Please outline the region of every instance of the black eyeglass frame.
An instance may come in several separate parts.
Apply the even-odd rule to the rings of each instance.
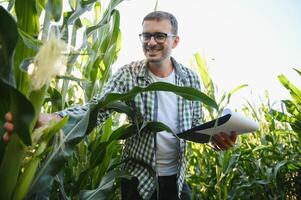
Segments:
[[[153,37],[156,42],[159,43],[164,43],[166,41],[167,37],[174,37],[178,36],[170,33],[158,32],[153,33],[145,32],[144,33],[140,33],[139,36],[140,40],[142,43],[146,43],[150,41],[152,37]],[[143,39],[143,37],[145,37],[146,33],[147,35],[150,38],[146,40]],[[158,39],[159,36],[162,36],[160,37],[164,36],[164,39],[162,40]]]

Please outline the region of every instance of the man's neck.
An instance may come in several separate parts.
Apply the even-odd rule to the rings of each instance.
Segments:
[[[154,62],[148,63],[148,67],[151,72],[155,75],[162,78],[165,77],[169,76],[172,72],[173,71],[173,67],[172,63],[170,59],[168,59],[164,61],[159,63],[152,63]]]

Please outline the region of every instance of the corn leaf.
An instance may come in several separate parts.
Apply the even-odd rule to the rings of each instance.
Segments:
[[[146,87],[142,87],[138,86],[135,87],[130,91],[126,93],[122,94],[116,93],[112,93],[106,96],[104,100],[100,102],[99,107],[102,107],[114,101],[120,100],[121,101],[128,101],[132,99],[138,94],[143,92],[158,91],[165,91],[172,92],[188,100],[195,101],[200,101],[205,104],[216,109],[218,109],[217,103],[205,94],[198,90],[194,88],[188,87],[184,87],[176,86],[172,84],[161,82],[155,82],[157,83],[153,83]]]
[[[71,12],[69,15],[69,16],[67,20],[67,25],[69,25],[73,24],[76,20],[78,20],[81,15],[84,14],[84,13],[92,8],[93,4],[92,4],[93,2],[85,4],[80,4],[80,6],[78,6],[76,10]]]
[[[105,12],[103,17],[99,23],[97,25],[89,27],[86,30],[86,35],[89,36],[90,36],[92,32],[103,26],[108,23],[111,17],[116,11],[114,8],[120,3],[124,0],[112,0],[109,5]]]
[[[55,21],[58,22],[60,20],[62,13],[63,1],[61,0],[48,0],[47,4],[46,9],[49,13],[51,13],[52,16]]]
[[[32,182],[32,185],[28,196],[32,198],[40,192],[52,185],[55,175],[58,174],[63,167],[66,161],[67,157],[69,157],[73,152],[75,145],[79,143],[83,138],[85,134],[83,130],[86,130],[89,118],[89,114],[84,116],[81,116],[77,119],[70,119],[67,125],[63,128],[65,135],[63,138],[57,138],[52,152],[49,153],[49,154],[38,170],[36,175]]]
[[[16,46],[18,36],[17,29],[17,25],[15,21],[11,15],[1,6],[0,7],[0,78],[6,82],[13,86],[15,85],[12,65],[13,53]]]
[[[36,7],[36,2],[31,0],[16,0],[15,4],[15,8],[17,19],[18,28],[33,38],[37,38],[39,33],[39,18]],[[14,60],[14,73],[16,82],[16,86],[23,94],[27,95],[29,88],[29,81],[28,74],[22,71],[19,67],[23,60],[27,58],[34,57],[36,51],[26,46],[21,38],[19,38],[15,51]]]
[[[296,119],[301,120],[301,113],[300,106],[297,104],[296,104],[290,100],[282,100],[282,101],[284,104],[286,108],[287,112],[294,116]]]
[[[241,90],[242,89],[249,86],[247,85],[249,84],[242,84],[236,87],[232,90],[230,92],[228,95],[228,99],[234,94]]]
[[[131,176],[126,172],[116,170],[112,170],[105,175],[101,181],[97,189],[93,190],[91,190],[81,191],[80,194],[79,199],[90,200],[99,200],[106,199],[110,191],[110,190],[113,186],[114,182],[116,178],[122,178],[120,177],[130,178]]]
[[[6,150],[1,163],[0,170],[0,199],[11,199],[14,190],[18,179],[19,173],[20,168],[25,154],[25,147],[23,143],[17,134],[13,134],[6,148]]]
[[[215,92],[214,85],[209,73],[207,65],[205,59],[202,59],[199,53],[194,54],[194,55],[197,65],[201,78],[202,81],[209,96],[213,99],[215,99]]]
[[[20,29],[18,29],[18,32],[21,37],[23,42],[27,47],[32,49],[36,52],[37,52],[42,44],[42,42],[34,38],[29,34],[28,34],[22,30]]]
[[[18,184],[15,191],[14,192],[14,199],[19,200],[21,200],[25,198],[35,174],[39,164],[40,164],[42,158],[41,154],[43,154],[47,146],[47,144],[54,134],[58,132],[67,122],[69,118],[65,118],[58,122],[54,121],[52,121],[43,128],[41,126],[41,130],[40,132],[38,128],[35,132],[39,132],[40,133],[35,133],[35,135],[39,135],[41,136],[39,140],[39,145],[38,147],[27,166],[25,166],[24,171],[21,175],[19,179]]]
[[[15,130],[16,132],[22,140],[24,144],[29,145],[31,144],[30,127],[30,123],[31,125],[33,118],[34,120],[34,113],[35,113],[32,105],[30,101],[21,93],[17,90],[16,89],[0,80],[0,89],[1,93],[0,104],[3,105],[7,105],[8,102],[10,102],[10,107],[14,117]],[[7,109],[0,109],[2,110],[7,111]],[[4,113],[0,113],[3,115],[4,117]],[[10,100],[7,102],[8,98]]]
[[[299,89],[294,85],[283,75],[279,75],[278,78],[282,85],[287,89],[288,89],[292,97],[297,103],[301,103],[301,90]]]

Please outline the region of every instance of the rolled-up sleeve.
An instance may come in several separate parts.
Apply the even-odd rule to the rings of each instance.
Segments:
[[[90,105],[93,104],[97,104],[103,99],[110,93],[124,93],[127,89],[127,84],[125,81],[127,76],[129,75],[125,67],[122,67],[112,76],[109,79],[102,91],[98,94],[93,97],[90,101],[83,105],[75,105],[56,113],[63,117],[67,115],[69,116],[69,121],[73,121],[73,123],[80,120],[82,118],[86,115]],[[112,111],[100,109],[98,113],[97,120],[97,125],[101,124],[102,123],[111,115]]]

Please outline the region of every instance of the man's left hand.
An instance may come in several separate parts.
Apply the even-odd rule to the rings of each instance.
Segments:
[[[236,132],[231,132],[231,134],[230,135],[226,133],[222,132],[218,133],[220,134],[216,134],[212,136],[211,140],[211,144],[212,144],[214,149],[218,151],[221,150],[228,150],[228,149],[233,147],[235,144],[237,136]]]

